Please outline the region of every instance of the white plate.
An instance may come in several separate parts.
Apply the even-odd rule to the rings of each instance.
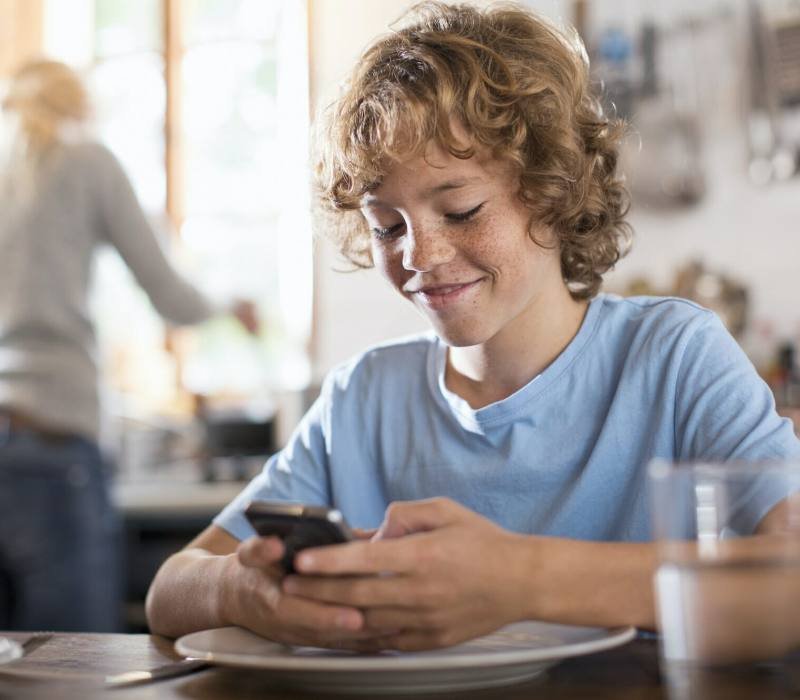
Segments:
[[[267,670],[283,683],[315,692],[380,693],[404,693],[449,691],[508,685],[531,679],[563,658],[597,652],[624,644],[635,637],[635,629],[631,627],[611,629],[568,626],[536,622],[523,622],[510,625],[492,634],[446,649],[413,653],[391,652],[369,655],[307,647],[290,647],[271,642],[239,627],[229,627],[196,632],[180,638],[175,645],[180,654],[204,659],[214,664]]]

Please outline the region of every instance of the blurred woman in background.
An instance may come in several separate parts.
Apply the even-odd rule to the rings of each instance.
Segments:
[[[41,59],[23,66],[13,76],[2,104],[4,137],[0,157],[0,452],[0,629],[114,630],[119,619],[119,566],[116,516],[108,495],[108,469],[97,443],[100,410],[95,329],[87,308],[93,256],[103,243],[115,247],[162,317],[178,325],[198,323],[221,311],[173,269],[161,248],[118,161],[108,149],[87,137],[90,100],[79,76],[65,64]],[[257,325],[252,304],[240,302],[229,309],[253,332]]]

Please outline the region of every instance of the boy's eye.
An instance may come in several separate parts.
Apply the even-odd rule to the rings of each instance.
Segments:
[[[386,239],[390,238],[401,230],[405,223],[401,222],[400,223],[387,227],[376,227],[372,228],[373,234],[379,239]]]
[[[447,213],[443,216],[448,222],[459,223],[467,221],[477,214],[483,208],[484,202],[469,210],[462,212]],[[401,232],[405,225],[404,221],[387,227],[372,227],[372,233],[379,239],[389,239]]]
[[[469,210],[464,212],[458,212],[445,214],[445,218],[450,221],[457,222],[463,222],[468,220],[478,213],[486,203],[484,202]]]

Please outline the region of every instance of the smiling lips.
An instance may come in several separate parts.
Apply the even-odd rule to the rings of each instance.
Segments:
[[[411,292],[419,297],[425,305],[433,309],[442,309],[460,300],[481,282],[482,278],[470,282],[450,284],[434,285],[426,286]]]

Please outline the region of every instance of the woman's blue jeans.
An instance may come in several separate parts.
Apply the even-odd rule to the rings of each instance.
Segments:
[[[0,426],[0,630],[119,631],[121,618],[121,541],[119,521],[108,494],[108,470],[98,446],[93,442],[77,437],[54,441],[25,430],[3,431]]]

